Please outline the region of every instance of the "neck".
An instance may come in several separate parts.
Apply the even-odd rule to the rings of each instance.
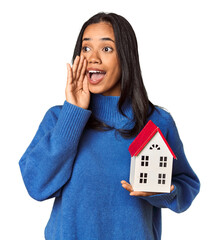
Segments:
[[[108,124],[112,124],[124,122],[127,122],[133,119],[133,114],[130,101],[126,101],[122,108],[123,111],[126,116],[124,116],[120,113],[118,108],[118,104],[120,97],[121,96],[107,96],[99,94],[91,94],[91,97],[90,108],[95,117],[102,121],[107,123]]]

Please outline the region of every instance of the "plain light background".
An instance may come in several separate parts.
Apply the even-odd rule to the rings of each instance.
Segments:
[[[219,50],[219,6],[218,1],[207,0],[161,1],[118,1],[113,0],[73,1],[68,0],[58,1],[53,0],[23,1],[8,0],[0,2],[0,100],[1,104],[0,131],[1,150],[0,185],[1,183],[0,212],[1,226],[0,239],[9,240],[13,239],[32,240],[44,239],[44,228],[49,218],[54,200],[38,202],[30,198],[24,186],[19,169],[18,162],[34,136],[45,113],[52,106],[61,104],[65,101],[66,63],[70,62],[78,34],[82,24],[89,18],[100,11],[114,12],[123,16],[131,23],[137,36],[142,74],[149,97],[153,103],[165,107],[172,115],[177,125],[190,164],[201,180],[201,192],[187,211],[181,214],[177,214],[167,209],[163,209],[163,240],[206,239],[216,239],[218,224],[218,206],[218,182],[219,178],[218,139],[218,114]]]

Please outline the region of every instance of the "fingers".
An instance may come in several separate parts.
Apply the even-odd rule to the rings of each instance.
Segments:
[[[126,181],[122,180],[121,183],[123,188],[124,188],[130,192],[133,192],[133,190],[132,186],[128,183]]]
[[[86,58],[85,60],[84,58],[82,65],[81,73],[80,76],[78,80],[81,82],[83,81],[86,74],[87,62]]]
[[[73,80],[72,75],[72,71],[71,67],[69,63],[65,64],[67,65],[67,84],[71,84]]]
[[[76,79],[79,80],[81,76],[82,74],[83,76],[82,71],[82,69],[84,65],[84,58],[83,54],[80,58],[80,61],[79,61],[77,70]]]
[[[76,80],[77,81],[83,81],[84,78],[86,73],[87,61],[83,55],[81,56],[76,56],[75,60],[74,60],[72,68],[71,68],[70,64],[67,64],[68,76],[68,83],[71,83]]]
[[[78,56],[77,55],[73,63],[72,69],[73,75],[73,79],[75,79],[77,74],[77,70],[79,63],[80,57]]]
[[[171,185],[170,191],[171,193],[174,189],[174,185]]]
[[[134,191],[131,185],[124,180],[122,180],[121,183],[123,188],[124,188],[128,191],[129,191],[131,196],[149,196],[158,194],[159,193],[148,192],[138,191]]]
[[[83,83],[83,88],[86,93],[90,92],[89,91],[88,83],[87,76],[85,75]]]

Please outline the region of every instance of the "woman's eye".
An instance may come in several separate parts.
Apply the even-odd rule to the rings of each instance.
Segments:
[[[83,47],[82,48],[83,53],[84,52],[88,52],[90,49],[90,48],[85,46]]]
[[[110,47],[105,47],[102,49],[106,52],[110,52],[114,50]]]

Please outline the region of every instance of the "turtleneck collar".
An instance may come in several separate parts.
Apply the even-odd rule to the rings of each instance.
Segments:
[[[115,126],[116,123],[124,123],[129,121],[133,119],[133,113],[131,105],[131,102],[127,100],[122,109],[127,116],[128,117],[123,116],[119,111],[118,108],[118,104],[120,97],[121,96],[106,96],[99,94],[92,94],[91,92],[91,95],[90,108],[95,117],[102,121],[107,122],[108,124],[112,123]]]

